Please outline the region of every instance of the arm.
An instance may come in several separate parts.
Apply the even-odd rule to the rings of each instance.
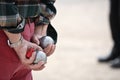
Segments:
[[[35,33],[32,40],[34,41],[32,42],[35,42],[38,46],[40,43],[38,39],[42,37],[43,36],[47,35],[51,35],[54,36],[55,40],[56,38],[55,43],[57,42],[57,35],[52,32],[48,32],[51,31],[49,29],[51,28],[48,28],[48,24],[50,27],[50,20],[53,19],[56,14],[56,12],[57,12],[55,7],[54,6],[54,2],[57,0],[41,0],[41,5],[40,3],[41,7],[41,12],[39,16],[36,21],[35,21],[37,25],[36,24]],[[49,45],[48,46],[48,47],[44,49],[44,52],[48,55],[46,56],[50,56],[54,51],[56,46],[53,44]],[[48,33],[52,33],[53,34],[48,34]]]
[[[32,43],[27,41],[26,41],[23,37],[22,42],[21,44],[16,46],[17,47],[13,47],[13,48],[16,52],[16,54],[17,54],[19,58],[22,63],[23,64],[27,67],[33,70],[41,70],[45,67],[43,62],[39,62],[39,63],[34,65],[32,64],[35,58],[35,54],[34,52],[30,59],[27,59],[26,57],[26,53],[28,49],[28,48],[33,47],[36,49],[42,50],[40,47],[35,44]],[[21,37],[21,33],[15,34],[10,33],[6,31],[4,31],[5,33],[8,37],[11,43],[15,43],[18,42]]]
[[[5,28],[6,26],[10,28],[3,30],[7,36],[11,44],[15,44],[17,46],[12,47],[15,51],[19,58],[22,64],[23,64],[27,67],[33,70],[40,70],[44,68],[43,62],[39,62],[39,63],[34,65],[32,64],[35,58],[35,54],[36,55],[34,52],[31,58],[29,59],[26,58],[26,54],[27,50],[31,47],[35,47],[33,48],[36,49],[42,50],[41,47],[40,47],[37,45],[28,41],[27,41],[23,38],[22,37],[21,32],[22,32],[24,28],[22,30],[18,30],[22,28],[18,28],[16,27],[17,23],[15,22],[19,22],[18,23],[22,20],[20,19],[19,21],[19,17],[21,17],[16,14],[18,14],[17,10],[17,6],[16,8],[15,5],[11,3],[12,4],[0,4],[4,6],[5,6],[6,10],[5,10],[1,8],[0,9],[2,12],[0,15],[0,16],[4,17],[5,14],[5,18],[1,18],[0,20],[6,23],[4,24],[6,25],[2,25],[2,22],[0,25],[1,26]],[[8,29],[11,28],[13,29]],[[13,27],[15,28],[12,28]],[[17,30],[19,31],[16,31]],[[20,44],[17,44],[18,43]]]

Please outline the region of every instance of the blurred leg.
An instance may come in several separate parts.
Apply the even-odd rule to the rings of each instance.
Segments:
[[[110,25],[111,33],[114,45],[113,46],[112,50],[110,54],[104,57],[101,57],[97,60],[100,62],[107,62],[113,60],[119,56],[120,54],[120,33],[119,18],[119,0],[110,0],[110,16],[109,14]]]
[[[117,0],[118,2],[118,14],[115,15],[119,15],[115,17],[119,18],[117,20],[118,26],[114,29],[113,30],[113,36],[114,34],[113,39],[115,43],[118,47],[117,51],[118,49],[118,54],[120,54],[120,5],[120,1],[118,0]],[[120,68],[120,55],[119,56],[119,57],[113,61],[112,65],[110,66],[113,68]],[[111,25],[112,25],[112,24],[111,23]]]

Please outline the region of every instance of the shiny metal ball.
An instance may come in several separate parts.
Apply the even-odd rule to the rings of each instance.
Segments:
[[[40,38],[40,45],[42,48],[46,48],[49,44],[54,44],[54,40],[49,36],[42,36],[44,37]]]
[[[36,53],[36,57],[34,61],[34,62],[36,65],[39,61],[43,61],[45,64],[47,62],[47,58],[46,54],[42,51],[38,51],[37,49]]]

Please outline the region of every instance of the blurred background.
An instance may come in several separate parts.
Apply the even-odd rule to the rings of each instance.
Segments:
[[[53,26],[54,26],[58,33],[58,41],[56,49],[54,53],[54,54],[49,57],[48,58],[48,62],[45,69],[41,71],[33,71],[33,76],[34,80],[120,80],[120,69],[114,69],[110,68],[110,64],[108,63],[106,64],[98,63],[97,60],[99,56],[108,54],[110,52],[113,45],[110,32],[108,19],[109,17],[109,0],[56,0],[55,7],[56,5],[57,11],[58,11],[56,16],[52,21]]]

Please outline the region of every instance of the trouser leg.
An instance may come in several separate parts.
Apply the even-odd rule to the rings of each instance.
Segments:
[[[119,7],[120,7],[119,3],[120,1],[118,0],[109,0],[111,1],[110,4],[110,25],[112,37],[115,44],[120,44],[120,28],[119,15],[120,15],[119,12]]]

